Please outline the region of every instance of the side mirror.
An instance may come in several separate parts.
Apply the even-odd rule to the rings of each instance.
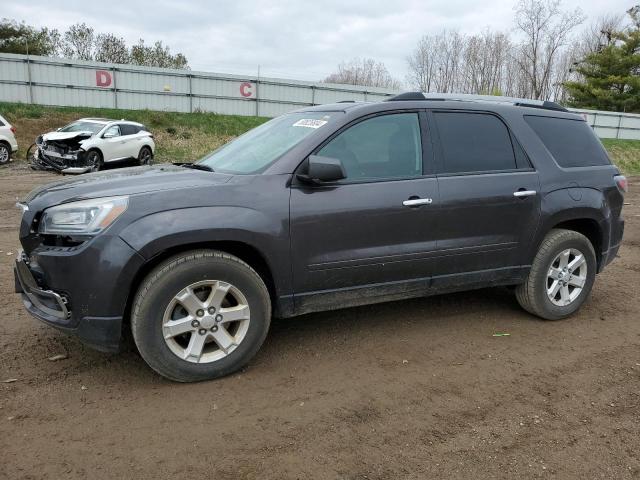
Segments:
[[[314,155],[308,156],[306,172],[297,174],[298,179],[306,183],[318,184],[324,182],[334,182],[346,178],[346,174],[342,163],[339,159]]]
[[[106,139],[113,138],[117,136],[115,133],[108,133],[108,132],[104,134],[103,135],[102,137]]]

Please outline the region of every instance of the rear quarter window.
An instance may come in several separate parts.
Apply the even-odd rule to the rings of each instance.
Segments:
[[[125,124],[120,124],[120,128],[123,136],[136,134],[140,131],[140,127],[136,126],[137,125]]]
[[[610,161],[604,148],[595,134],[585,121],[553,117],[531,116],[524,116],[525,120],[538,136],[558,164],[564,168],[609,165]]]

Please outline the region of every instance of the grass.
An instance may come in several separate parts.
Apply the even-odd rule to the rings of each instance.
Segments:
[[[144,123],[154,134],[157,147],[155,160],[159,162],[186,161],[194,161],[235,137],[264,122],[267,118],[215,114],[202,112],[184,113],[142,110],[128,110],[70,107],[48,107],[36,105],[5,103],[0,102],[0,113],[17,128],[17,137],[21,150],[16,159],[23,160],[26,150],[34,141],[37,135],[53,130],[81,117],[103,117],[119,119],[123,118]],[[640,141],[629,140],[603,139],[603,143],[614,163],[627,175],[640,175]]]
[[[613,162],[618,166],[621,171],[627,175],[640,175],[640,140],[603,139],[602,142],[607,150]]]
[[[131,120],[145,124],[155,136],[156,148],[156,162],[184,162],[196,160],[235,137],[268,120],[267,118],[216,114],[203,112],[183,113],[142,110],[130,110],[75,107],[54,107],[0,102],[0,112],[17,130],[16,135],[20,150],[15,160],[23,160],[27,149],[39,134],[54,130],[82,117],[100,117]]]

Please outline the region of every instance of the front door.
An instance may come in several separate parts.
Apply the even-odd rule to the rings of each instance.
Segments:
[[[292,268],[296,305],[312,297],[321,299],[324,292],[328,302],[333,298],[348,298],[332,295],[342,293],[359,297],[385,297],[406,288],[406,280],[414,280],[413,286],[429,277],[436,249],[438,192],[437,181],[426,158],[430,158],[431,152],[425,146],[426,116],[418,112],[402,112],[379,115],[367,118],[346,128],[317,151],[317,155],[340,159],[346,171],[346,179],[327,186],[310,186],[295,182],[292,187],[290,201]]]
[[[118,159],[125,158],[127,155],[125,149],[125,140],[121,134],[120,127],[117,125],[113,125],[104,132],[103,137],[104,141],[101,146],[105,162]]]

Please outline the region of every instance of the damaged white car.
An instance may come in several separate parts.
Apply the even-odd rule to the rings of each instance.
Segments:
[[[154,156],[155,148],[153,136],[144,125],[131,121],[94,118],[83,118],[67,125],[55,131],[39,136],[36,140],[36,149],[31,159],[32,168],[42,170],[51,170],[66,174],[71,173],[76,174],[100,170],[106,163],[127,160],[135,160],[141,165],[150,164]]]

